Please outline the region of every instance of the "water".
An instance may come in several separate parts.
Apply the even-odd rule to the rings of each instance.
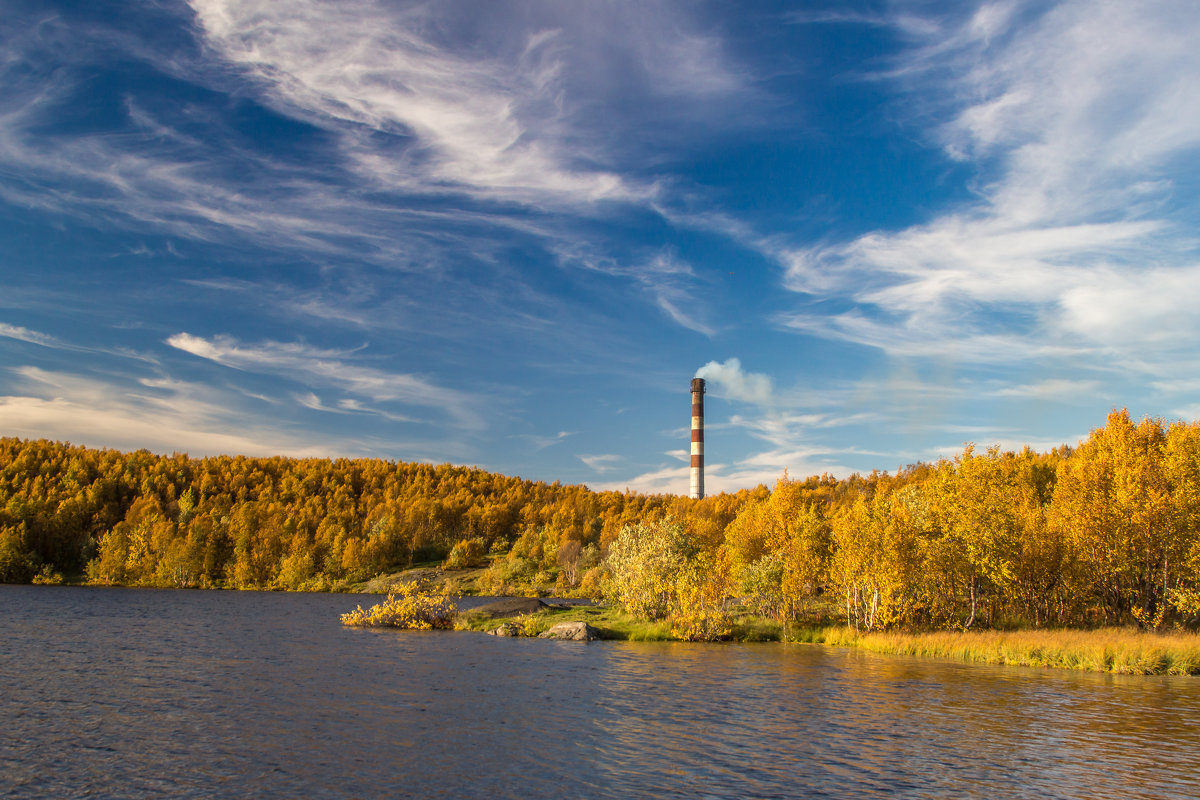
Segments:
[[[1200,679],[1135,678],[965,665],[807,646],[583,643],[504,639],[471,633],[344,630],[336,616],[364,599],[352,596],[0,586],[0,797],[395,797],[628,798],[879,797],[1194,798],[1200,796]]]

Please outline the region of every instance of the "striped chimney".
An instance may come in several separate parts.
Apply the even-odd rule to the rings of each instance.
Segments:
[[[703,414],[703,401],[705,390],[705,380],[701,378],[694,378],[691,383],[692,408],[691,417],[690,477],[690,497],[694,499],[704,499],[704,475],[703,471],[704,453]]]

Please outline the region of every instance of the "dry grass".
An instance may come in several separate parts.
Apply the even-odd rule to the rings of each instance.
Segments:
[[[1122,674],[1153,675],[1200,675],[1200,635],[1185,632],[1153,633],[1130,628],[1109,628],[1094,630],[1038,630],[905,633],[901,632],[866,633],[839,626],[810,631],[804,640],[833,645],[854,646],[877,652],[936,657],[979,663],[1061,668]]]

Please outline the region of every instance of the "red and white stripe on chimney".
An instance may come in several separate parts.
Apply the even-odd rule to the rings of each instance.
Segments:
[[[690,476],[690,497],[694,499],[704,499],[704,440],[703,405],[705,389],[705,380],[701,378],[694,378],[691,383],[692,406],[691,419]]]

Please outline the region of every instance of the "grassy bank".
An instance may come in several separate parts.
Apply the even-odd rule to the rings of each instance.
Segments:
[[[744,616],[736,620],[731,640],[743,642],[779,642],[854,647],[878,653],[912,655],[984,664],[1025,666],[1137,675],[1200,675],[1200,635],[1185,632],[1153,633],[1130,628],[1109,628],[1089,631],[1079,630],[974,631],[962,632],[857,632],[845,626],[791,627],[760,617]],[[531,616],[496,619],[473,616],[469,611],[458,615],[456,627],[469,630],[487,631],[511,621],[534,635],[561,621],[584,621],[601,631],[605,639],[638,641],[671,641],[677,639],[669,623],[640,620],[615,609],[599,605],[546,611]]]
[[[456,615],[455,627],[462,630],[490,631],[507,623],[512,623],[527,630],[529,635],[535,635],[560,622],[584,621],[599,631],[604,639],[638,641],[668,641],[675,638],[669,623],[640,620],[616,609],[604,606],[578,606],[566,609],[552,609],[526,616],[494,618],[482,616],[468,611]]]
[[[1109,628],[1094,630],[1044,630],[905,633],[901,632],[863,633],[841,626],[801,631],[796,640],[831,645],[858,647],[875,652],[945,658],[963,662],[1055,668],[1137,675],[1200,675],[1200,635],[1185,632],[1153,633],[1130,628]]]

